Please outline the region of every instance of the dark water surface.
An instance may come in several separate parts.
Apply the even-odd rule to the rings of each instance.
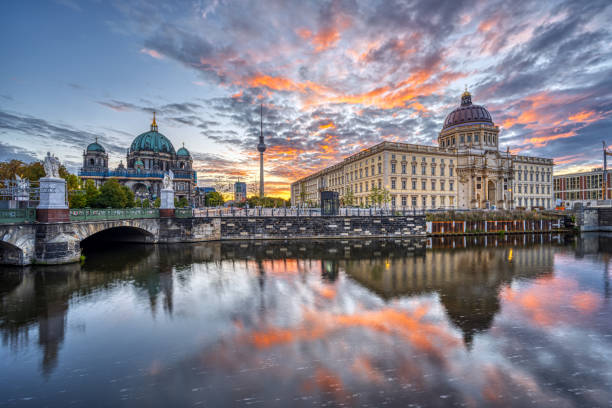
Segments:
[[[84,265],[24,269],[0,267],[0,406],[116,406],[374,406],[492,406],[583,407],[612,405],[612,308],[610,298],[612,236],[590,235],[579,238],[539,235],[505,237],[440,239],[433,242],[354,240],[349,241],[226,243],[161,246],[139,246],[87,249]]]

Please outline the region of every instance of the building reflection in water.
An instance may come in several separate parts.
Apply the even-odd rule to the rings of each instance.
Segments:
[[[157,246],[134,245],[86,251],[86,264],[38,268],[7,269],[0,274],[0,330],[4,346],[16,348],[27,344],[33,330],[38,332],[38,343],[42,351],[41,369],[47,376],[56,366],[66,330],[67,311],[72,300],[124,282],[131,282],[140,298],[148,303],[152,316],[156,317],[159,307],[169,316],[173,315],[175,285],[188,286],[193,265],[219,265],[223,262],[254,264],[258,283],[260,312],[265,315],[266,273],[307,273],[319,265],[322,281],[334,284],[343,270],[352,279],[385,299],[428,293],[437,293],[449,319],[462,330],[465,343],[469,348],[475,334],[488,329],[500,307],[499,294],[501,286],[510,284],[513,279],[532,278],[552,273],[554,246],[541,244],[555,242],[552,235],[527,235],[501,238],[443,238],[432,240],[391,240],[385,241],[367,240],[288,242],[219,242],[206,244]]]

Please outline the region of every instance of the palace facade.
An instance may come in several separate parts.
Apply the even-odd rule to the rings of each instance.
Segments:
[[[495,125],[488,110],[482,106],[472,104],[470,92],[465,91],[462,96],[460,105],[447,116],[438,137],[438,147],[394,142],[382,142],[349,157],[340,162],[291,184],[291,205],[319,205],[319,191],[336,191],[345,202],[347,197],[353,196],[355,205],[366,206],[371,204],[370,196],[373,189],[386,189],[390,195],[390,205],[394,207],[423,209],[450,208],[466,209],[489,208],[509,209],[518,208],[554,208],[553,194],[553,159],[516,155],[499,150],[499,127]]]
[[[188,150],[183,146],[176,151],[169,139],[158,131],[158,127],[154,115],[150,130],[139,135],[134,139],[127,151],[125,166],[122,161],[117,168],[113,170],[108,169],[108,155],[102,145],[97,140],[87,146],[83,154],[83,166],[79,172],[79,177],[85,180],[93,180],[98,187],[108,179],[117,179],[120,183],[129,187],[135,194],[136,198],[154,200],[159,197],[164,175],[172,170],[174,178],[173,182],[176,198],[185,198],[192,204],[197,180],[197,174],[192,168],[192,158]]]

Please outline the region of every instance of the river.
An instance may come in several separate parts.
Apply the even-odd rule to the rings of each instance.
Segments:
[[[135,406],[151,407],[190,406],[361,406],[463,406],[570,407],[612,405],[612,308],[610,298],[612,235],[592,234],[575,237],[549,234],[408,240],[361,240],[225,242],[147,246],[138,244],[118,246],[96,243],[84,249],[85,259],[81,264],[26,268],[0,267],[0,407]]]

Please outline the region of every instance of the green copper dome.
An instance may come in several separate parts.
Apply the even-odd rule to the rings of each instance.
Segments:
[[[92,143],[87,146],[87,151],[94,152],[100,152],[104,153],[105,151],[105,149],[99,143],[98,145],[97,141]]]
[[[190,154],[188,150],[183,146],[184,147],[179,148],[179,150],[177,152],[177,156],[186,156],[186,157],[190,156]]]
[[[149,151],[167,153],[175,153],[175,150],[171,142],[162,134],[157,131],[152,130],[141,134],[135,138],[131,145],[131,151]]]

